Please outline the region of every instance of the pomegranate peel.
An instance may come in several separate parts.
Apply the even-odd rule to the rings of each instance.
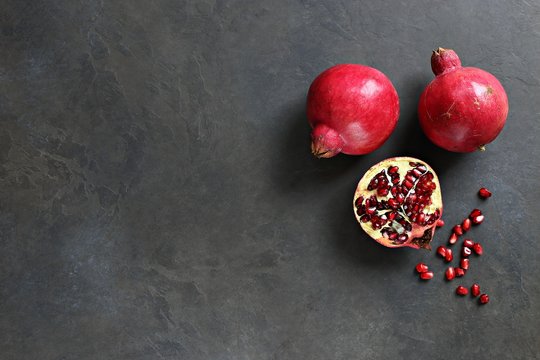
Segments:
[[[439,181],[433,169],[423,161],[409,157],[397,157],[387,159],[373,166],[367,171],[359,182],[354,195],[353,206],[355,216],[364,231],[376,241],[383,245],[391,248],[408,246],[417,249],[423,248],[431,249],[430,243],[435,232],[437,220],[442,216],[443,205]]]

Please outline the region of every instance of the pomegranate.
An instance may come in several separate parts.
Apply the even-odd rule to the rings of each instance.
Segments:
[[[307,117],[312,129],[311,137],[312,141],[311,148],[314,155],[320,158],[329,158],[341,153],[352,155],[358,155],[370,153],[381,146],[388,138],[396,126],[399,115],[399,100],[397,92],[388,78],[378,70],[367,66],[355,64],[342,64],[331,67],[320,74],[310,86],[307,98]]]
[[[432,168],[423,161],[409,157],[396,157],[387,159],[373,166],[367,171],[359,182],[354,197],[353,204],[355,216],[362,228],[368,235],[381,244],[388,247],[407,247],[431,249],[430,244],[434,234],[437,221],[442,216],[443,206],[441,192],[438,179]]]
[[[504,89],[498,80],[491,74],[481,69],[470,67],[462,67],[458,55],[451,49],[439,48],[433,52],[431,59],[431,66],[436,77],[426,88],[420,98],[418,109],[420,124],[427,137],[438,146],[450,151],[459,152],[472,152],[476,150],[484,150],[484,146],[494,140],[502,130],[508,114],[508,100]]]

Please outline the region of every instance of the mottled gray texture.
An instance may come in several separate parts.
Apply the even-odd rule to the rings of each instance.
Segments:
[[[538,359],[540,351],[540,247],[539,234],[540,3],[533,1],[322,1],[185,1],[177,0],[75,1],[2,0],[0,6],[0,359],[382,359]],[[426,160],[438,171],[444,193],[446,223],[452,226],[477,205],[486,211],[487,220],[470,235],[484,244],[485,256],[474,260],[466,277],[449,285],[442,280],[444,265],[433,253],[385,249],[368,239],[356,224],[351,211],[352,194],[361,175],[372,163],[393,155],[414,155]],[[310,153],[304,101],[309,82],[323,69],[344,61],[374,65],[388,75],[400,93],[402,115],[396,131],[382,148],[367,156],[315,160]],[[418,127],[415,107],[422,89],[432,78],[429,63],[430,51],[438,46],[455,48],[465,64],[484,68],[497,76],[508,91],[511,111],[506,128],[486,152],[463,155],[447,153],[430,145]],[[482,308],[469,298],[456,298],[453,292],[458,283],[467,285],[479,280],[493,301]],[[430,283],[419,283],[413,273],[414,265],[424,259],[437,273]],[[494,197],[483,203],[474,195],[482,184],[493,190]],[[445,242],[450,226],[439,231],[434,244]]]

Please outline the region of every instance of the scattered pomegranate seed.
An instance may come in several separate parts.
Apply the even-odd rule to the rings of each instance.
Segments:
[[[428,280],[433,278],[434,275],[433,272],[423,272],[425,273],[420,273],[420,278],[424,280]]]
[[[478,215],[480,216],[473,217],[471,220],[473,224],[477,225],[483,222],[485,217],[483,216],[485,215]]]
[[[453,260],[453,256],[452,251],[451,249],[446,249],[446,252],[444,258],[445,258],[445,262],[451,262]]]
[[[463,243],[464,248],[465,247],[472,248],[474,246],[474,242],[470,239],[465,239]]]
[[[437,227],[441,227],[444,226],[445,223],[444,222],[442,219],[438,219],[436,225]]]
[[[444,258],[445,258],[447,249],[445,247],[441,246],[438,246],[436,250],[437,254]]]
[[[485,304],[487,304],[489,301],[489,296],[486,294],[482,294],[481,296],[480,294],[480,298],[479,300],[482,305]]]
[[[456,277],[461,277],[465,275],[465,270],[461,268],[454,268],[454,272]]]
[[[463,257],[467,257],[471,255],[472,251],[471,249],[467,247],[463,247],[462,251],[462,255]]]
[[[415,268],[418,273],[424,273],[428,271],[428,266],[426,264],[422,263],[418,263]]]
[[[445,273],[445,275],[447,280],[450,281],[455,278],[455,272],[453,267],[448,267]]]
[[[456,289],[456,294],[460,295],[461,296],[466,296],[468,293],[468,289],[466,287],[462,286],[458,286]]]
[[[471,287],[471,294],[475,297],[479,296],[480,294],[480,289],[479,285],[475,283]]]
[[[492,193],[487,189],[483,187],[479,190],[479,192],[478,193],[480,197],[486,199],[492,196]]]
[[[481,210],[477,209],[473,209],[470,214],[469,217],[471,220],[475,217],[482,215],[482,214]]]
[[[469,259],[464,258],[466,259],[461,259],[460,262],[460,268],[464,270],[468,270],[469,266]]]
[[[475,243],[473,246],[473,248],[474,252],[478,255],[482,255],[483,253],[483,249],[480,243]]]
[[[459,236],[463,235],[463,231],[461,225],[455,225],[453,228],[453,232],[457,235]]]
[[[469,218],[465,218],[467,219],[464,219],[461,225],[462,230],[465,232],[469,231],[471,227],[471,220]]]
[[[449,244],[455,244],[457,242],[458,238],[458,236],[454,233],[453,232],[449,239]]]

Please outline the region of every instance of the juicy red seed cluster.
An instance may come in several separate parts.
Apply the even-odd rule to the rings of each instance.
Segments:
[[[474,209],[469,215],[466,219],[464,219],[462,223],[454,226],[452,232],[448,241],[451,245],[455,244],[458,240],[460,236],[470,230],[472,224],[478,225],[478,224],[482,223],[484,219],[484,215],[482,213],[480,209]]]
[[[434,176],[423,163],[410,162],[412,169],[407,172],[404,178],[400,183],[399,166],[392,166],[382,170],[373,177],[367,186],[367,190],[372,191],[376,190],[377,196],[373,195],[366,199],[360,197],[355,200],[356,211],[362,223],[371,223],[373,230],[381,230],[381,234],[397,244],[402,244],[410,238],[407,234],[412,230],[412,223],[424,226],[434,224],[440,216],[440,209],[430,214],[423,211],[431,204],[431,196],[437,185],[432,181]],[[380,201],[377,197],[390,197]]]
[[[429,270],[429,268],[426,264],[422,263],[418,263],[415,268],[415,269],[419,274],[420,279],[424,280],[428,280],[432,279],[434,275],[432,271],[431,273]]]
[[[459,263],[459,267],[448,267],[445,272],[445,278],[450,281],[457,277],[461,277],[465,275],[470,263],[469,257],[473,252],[479,256],[483,254],[483,249],[480,243],[476,243],[470,239],[464,239],[461,254],[461,258]],[[453,227],[451,236],[449,240],[449,244],[455,244],[457,241],[459,236],[470,230],[472,224],[476,225],[482,223],[485,218],[480,209],[474,209],[462,223]],[[471,294],[474,298],[479,296],[479,302],[481,305],[486,304],[490,301],[488,294],[481,294],[479,285],[475,283],[471,287]],[[443,246],[438,246],[435,252],[447,262],[451,262],[453,258],[452,250]],[[466,296],[470,291],[465,287],[460,285],[456,289],[456,294],[460,296]],[[490,192],[486,197],[492,196]]]

